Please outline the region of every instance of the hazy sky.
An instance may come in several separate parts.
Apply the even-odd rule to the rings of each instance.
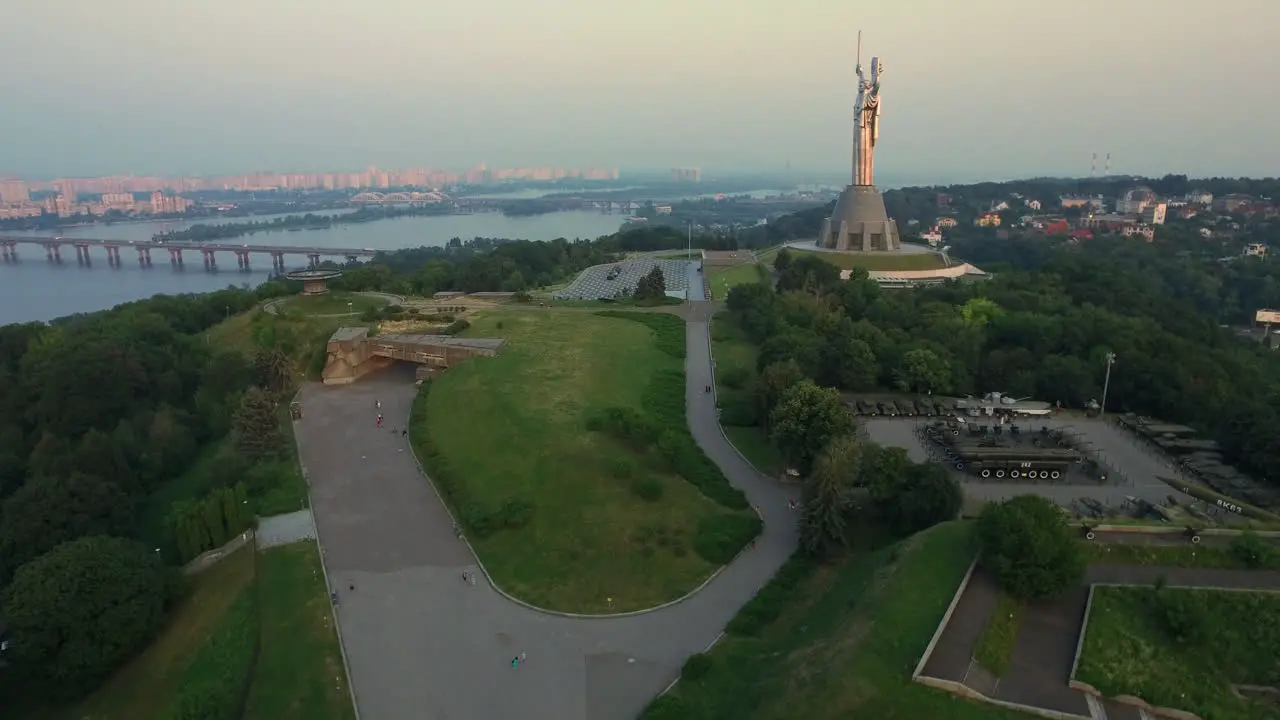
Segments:
[[[1280,0],[892,0],[1,0],[0,20],[0,172],[28,176],[338,170],[364,167],[586,165],[650,168],[699,165],[708,173],[763,169],[845,172],[849,165],[856,31],[864,30],[863,58],[878,54],[885,64],[883,122],[876,176],[890,183],[1059,173],[1087,175],[1092,153],[1111,153],[1113,172],[1274,175],[1280,170]]]

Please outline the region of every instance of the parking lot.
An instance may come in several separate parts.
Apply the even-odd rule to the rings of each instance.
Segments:
[[[983,478],[965,472],[953,471],[969,497],[982,500],[1002,500],[1017,495],[1031,493],[1041,495],[1067,507],[1086,497],[1108,507],[1122,507],[1130,496],[1158,505],[1176,491],[1155,476],[1180,477],[1178,470],[1171,462],[1126,435],[1120,430],[1100,419],[1053,416],[1019,421],[1025,431],[1038,431],[1041,426],[1047,426],[1051,431],[1060,429],[1076,438],[1081,450],[1098,462],[1107,478],[1105,482],[1073,472],[1058,480],[1019,480]],[[934,459],[918,435],[917,426],[934,419],[897,417],[893,418],[876,417],[861,419],[870,439],[878,444],[903,448],[914,462],[927,462]],[[989,423],[988,419],[974,419]]]

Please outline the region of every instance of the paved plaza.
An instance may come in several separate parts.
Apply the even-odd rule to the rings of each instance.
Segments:
[[[301,458],[309,477],[313,510],[329,576],[340,599],[338,617],[361,720],[444,720],[554,718],[558,720],[631,720],[678,675],[684,659],[710,645],[738,609],[778,570],[797,545],[794,515],[785,505],[786,491],[770,479],[760,475],[730,446],[718,427],[713,397],[702,391],[712,380],[708,326],[711,304],[694,303],[687,326],[686,389],[690,430],[707,454],[764,514],[765,530],[754,549],[744,553],[701,591],[679,604],[650,613],[618,618],[571,618],[536,611],[511,602],[487,584],[466,544],[454,536],[452,519],[427,479],[420,474],[401,430],[406,423],[416,391],[413,366],[398,365],[347,386],[308,385],[298,397],[305,413],[296,426]],[[474,587],[462,579],[464,571],[477,573],[480,580]],[[523,652],[528,657],[516,670],[510,660]],[[384,427],[374,424],[380,401]]]
[[[1064,505],[1081,498],[1092,498],[1110,507],[1120,507],[1128,495],[1158,504],[1176,491],[1155,476],[1181,477],[1180,472],[1166,459],[1129,437],[1121,430],[1100,419],[1051,417],[1047,418],[1030,418],[1020,423],[1031,430],[1046,424],[1051,430],[1061,428],[1079,435],[1088,453],[1109,469],[1109,479],[1106,483],[1006,481],[998,482],[962,473],[957,473],[967,497],[983,500],[1003,500],[1021,494],[1038,494]],[[915,434],[915,428],[920,419],[904,418],[863,418],[859,421],[864,425],[871,440],[879,444],[904,448],[914,462],[928,462],[929,453]]]

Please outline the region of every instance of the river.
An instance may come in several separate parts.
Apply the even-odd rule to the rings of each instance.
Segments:
[[[252,255],[253,269],[249,272],[237,272],[233,255],[224,252],[219,273],[206,273],[200,266],[198,254],[189,253],[185,271],[172,269],[164,252],[152,252],[153,268],[139,268],[135,255],[126,249],[121,252],[122,268],[109,268],[104,251],[95,248],[91,268],[77,265],[73,248],[64,248],[62,265],[47,263],[42,247],[19,244],[19,263],[0,263],[0,324],[50,319],[75,313],[90,312],[161,293],[170,294],[214,291],[231,285],[252,287],[266,280],[272,263],[267,256]],[[313,230],[266,232],[226,241],[270,245],[298,245],[396,250],[409,247],[445,245],[451,238],[487,237],[550,240],[558,237],[591,239],[616,232],[627,216],[589,211],[567,211],[524,217],[509,217],[496,213],[464,215],[403,217]],[[38,234],[144,242],[160,231],[185,229],[195,222],[158,221],[75,227]],[[304,266],[305,258],[286,255],[286,264],[291,268]],[[247,218],[198,220],[203,223],[242,222]],[[247,219],[262,220],[273,216],[262,216]],[[12,235],[33,235],[27,232]]]

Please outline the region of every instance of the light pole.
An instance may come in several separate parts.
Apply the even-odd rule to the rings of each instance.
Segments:
[[[687,254],[686,257],[688,262],[692,262],[692,222],[690,222],[688,228]],[[685,300],[687,304],[691,302],[691,286],[688,281],[688,270],[686,265],[686,296]]]
[[[1107,364],[1104,382],[1104,386],[1100,411],[1100,417],[1105,419],[1107,395],[1109,387],[1109,382],[1112,366],[1115,362],[1116,356],[1114,352],[1106,352],[1105,359]]]

